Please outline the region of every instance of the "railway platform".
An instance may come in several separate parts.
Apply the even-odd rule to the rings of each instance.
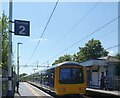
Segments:
[[[19,93],[15,93],[14,97],[16,98],[21,97],[19,98],[26,97],[24,98],[28,97],[28,98],[32,96],[34,96],[34,98],[54,98],[48,94],[44,92],[32,85],[26,82],[20,82],[19,89]]]
[[[91,88],[86,88],[86,91],[88,95],[95,96],[107,96],[113,98],[120,98],[120,91],[115,91],[103,90]]]
[[[101,90],[97,88],[86,88],[86,95],[89,96],[91,97],[89,98],[98,98],[100,96],[106,96],[106,98],[120,98],[120,91],[111,91],[105,90]],[[27,82],[37,87],[39,87],[39,83],[29,82]],[[85,98],[86,98],[86,97],[85,96]]]
[[[19,93],[15,93],[15,98],[20,97],[20,98],[23,97],[28,97],[28,98],[32,96],[34,96],[34,98],[44,98],[42,97],[47,98],[54,98],[54,97],[42,91],[34,86],[33,85],[32,83],[22,82],[20,82],[19,91]],[[91,88],[86,88],[86,93],[87,91],[86,96],[89,96],[91,98],[96,98],[100,96],[108,96],[105,98],[120,98],[120,91],[113,91],[103,90]],[[38,86],[37,84],[36,86]]]

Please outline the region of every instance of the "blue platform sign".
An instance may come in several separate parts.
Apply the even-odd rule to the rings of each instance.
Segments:
[[[30,21],[19,20],[15,20],[14,23],[15,23],[14,28],[15,29],[14,32],[15,30],[14,34],[17,35],[26,36],[30,36]]]

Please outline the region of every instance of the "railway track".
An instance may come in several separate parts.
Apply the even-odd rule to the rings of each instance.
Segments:
[[[86,95],[83,95],[83,98],[92,98],[94,97],[90,97]]]
[[[30,83],[32,85],[34,86],[45,92],[46,93],[53,97],[53,98],[93,98],[93,97],[90,97],[86,95],[82,95],[81,97],[80,95],[66,95],[66,96],[57,96],[54,93],[51,93],[51,92],[47,91],[32,83]],[[29,82],[28,82],[29,83]]]

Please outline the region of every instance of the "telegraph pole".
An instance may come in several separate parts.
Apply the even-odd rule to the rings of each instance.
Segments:
[[[11,96],[11,97],[15,95],[13,95],[12,84],[12,78],[13,80],[12,75],[12,32],[11,34],[12,28],[12,0],[9,0],[9,37],[8,50],[8,89],[7,96]]]
[[[49,67],[49,61],[47,61],[47,67]]]

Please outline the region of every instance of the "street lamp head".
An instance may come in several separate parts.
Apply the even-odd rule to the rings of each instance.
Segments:
[[[19,42],[16,44],[24,44],[20,42]]]

